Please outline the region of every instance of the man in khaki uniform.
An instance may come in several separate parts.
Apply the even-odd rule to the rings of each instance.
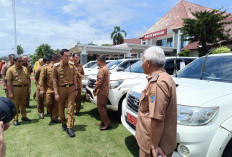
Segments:
[[[40,58],[42,59],[39,59],[39,65],[35,70],[35,74],[36,90],[36,96],[37,108],[39,116],[40,119],[44,119],[44,98],[40,96],[40,85],[41,81],[40,83],[39,81],[41,70],[42,68],[45,63],[44,59]]]
[[[6,77],[6,73],[8,69],[9,68],[14,65],[14,54],[10,54],[12,55],[9,55],[9,62],[3,66],[2,71],[2,76],[3,90],[5,91],[7,99],[8,97],[9,99],[9,96],[7,90],[7,80],[4,78]]]
[[[142,67],[145,74],[147,74],[148,83],[142,94],[139,106],[138,114],[138,118],[136,128],[136,134],[135,136],[140,149],[140,157],[148,157],[152,156],[154,157],[158,157],[158,155],[164,156],[171,157],[172,153],[176,147],[177,141],[176,142],[177,114],[176,87],[176,85],[172,78],[169,74],[165,72],[164,68],[165,62],[165,56],[163,50],[159,47],[154,46],[147,49],[144,53]]]
[[[51,113],[51,122],[56,123],[60,123],[60,121],[58,119],[59,114],[58,109],[58,103],[59,102],[55,101],[53,85],[52,70],[54,68],[54,64],[59,62],[60,60],[60,56],[58,55],[54,55],[53,60],[53,61],[48,64],[44,65],[41,70],[39,82],[40,90],[40,97],[45,98],[45,105],[47,109],[48,112]],[[48,60],[50,60],[49,57]]]
[[[75,53],[72,56],[75,67],[77,70],[77,82],[78,94],[76,98],[76,114],[74,115],[80,116],[81,102],[81,93],[82,83],[82,79],[84,76],[84,72],[83,67],[80,63],[79,65],[80,58],[79,54]]]
[[[52,71],[53,77],[53,84],[55,96],[55,100],[58,101],[59,113],[62,125],[63,131],[67,130],[67,132],[70,137],[74,137],[75,135],[72,129],[74,125],[74,108],[75,98],[77,95],[78,89],[77,91],[76,71],[74,64],[70,63],[69,64],[70,51],[66,49],[62,49],[60,53],[61,57],[61,61],[58,63],[54,64],[53,73]],[[65,112],[65,106],[66,102],[68,105],[68,126],[66,125]]]
[[[19,125],[18,120],[18,112],[20,106],[21,116],[21,120],[24,121],[32,121],[26,117],[26,100],[28,89],[30,89],[29,79],[30,79],[28,72],[26,68],[22,66],[22,57],[15,57],[14,60],[14,65],[7,70],[6,77],[8,90],[9,94],[9,98],[12,100],[16,107],[16,117],[15,115],[13,124],[15,125]]]
[[[28,57],[29,56],[25,55],[22,57],[23,61],[23,66],[27,68],[29,76],[30,76],[33,70],[33,69],[32,65],[28,63]],[[26,107],[30,108],[29,102],[30,104],[30,99],[31,89],[29,89],[27,95],[26,103]],[[30,83],[31,85],[31,81],[30,79]]]
[[[109,84],[110,74],[105,62],[105,58],[102,54],[101,56],[99,56],[97,60],[97,64],[99,68],[99,72],[98,72],[96,84],[95,88],[93,92],[94,96],[97,96],[97,104],[98,110],[101,120],[101,122],[100,123],[96,123],[97,126],[103,126],[99,129],[102,130],[107,130],[111,128],[110,120],[109,119],[107,115],[107,98],[109,94]]]

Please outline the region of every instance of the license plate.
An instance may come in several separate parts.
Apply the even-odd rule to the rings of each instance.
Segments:
[[[135,127],[137,123],[137,118],[129,113],[127,113],[127,121],[134,125]]]

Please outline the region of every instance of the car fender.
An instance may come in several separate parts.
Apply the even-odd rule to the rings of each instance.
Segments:
[[[231,138],[232,138],[232,136],[231,132],[226,129],[222,127],[221,126],[215,135],[212,141],[208,150],[207,156],[205,157],[221,157],[223,153],[223,152]],[[231,122],[232,122],[231,120],[232,120],[231,118],[230,122]],[[231,125],[232,123],[230,123]],[[232,125],[230,126],[231,127]]]

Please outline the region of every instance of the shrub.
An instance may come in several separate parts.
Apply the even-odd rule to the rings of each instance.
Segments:
[[[178,56],[189,56],[191,52],[190,50],[185,50],[179,53],[178,52]]]
[[[216,49],[211,53],[214,54],[227,53],[231,51],[228,47],[224,46],[220,46],[220,47]]]

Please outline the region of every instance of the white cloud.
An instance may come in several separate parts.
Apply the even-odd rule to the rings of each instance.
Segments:
[[[10,0],[0,0],[0,4],[2,4],[4,6],[8,6],[12,4],[12,1]]]

